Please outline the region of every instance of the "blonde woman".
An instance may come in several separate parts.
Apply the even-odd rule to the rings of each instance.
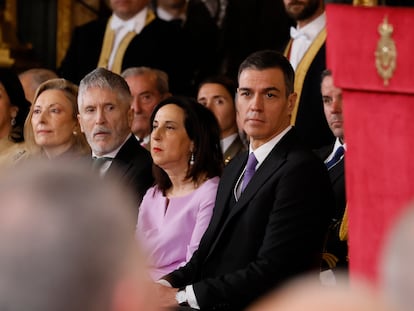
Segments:
[[[51,79],[40,85],[36,92],[33,103],[26,121],[25,128],[25,134],[29,155],[42,155],[49,159],[62,158],[76,158],[90,153],[90,149],[82,132],[81,134],[79,123],[77,118],[78,112],[77,98],[78,92],[78,87],[74,84],[64,79]]]

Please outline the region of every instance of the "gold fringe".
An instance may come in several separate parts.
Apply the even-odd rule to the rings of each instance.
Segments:
[[[340,227],[339,232],[339,237],[341,241],[345,241],[348,240],[348,204],[345,209],[344,213]]]

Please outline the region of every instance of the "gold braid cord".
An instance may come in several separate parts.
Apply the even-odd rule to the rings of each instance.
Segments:
[[[297,99],[294,108],[292,112],[291,121],[291,125],[295,125],[297,114],[299,108],[299,104],[304,81],[307,73],[316,55],[326,40],[326,28],[324,28],[318,35],[312,43],[308,50],[306,52],[302,59],[298,65],[295,74],[295,78],[294,89],[297,94]],[[284,54],[287,58],[291,47],[292,41],[291,39],[285,50]]]
[[[98,63],[98,67],[103,67],[107,69],[113,45],[115,36],[115,32],[111,29],[110,25],[112,16],[108,21],[104,37],[103,45]],[[122,69],[122,63],[125,52],[130,43],[137,33],[133,32],[129,32],[122,40],[119,46],[115,55],[114,62],[111,70],[115,73],[120,74]],[[149,24],[155,19],[155,15],[152,10],[148,10],[145,26]]]

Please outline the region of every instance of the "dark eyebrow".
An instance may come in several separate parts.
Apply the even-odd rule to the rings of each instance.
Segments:
[[[269,88],[265,88],[264,91],[267,92],[271,91],[275,91],[280,93],[281,92],[278,88],[274,87],[267,87]]]

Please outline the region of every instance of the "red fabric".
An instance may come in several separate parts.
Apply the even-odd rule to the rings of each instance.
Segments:
[[[414,198],[414,145],[413,141],[414,125],[413,119],[414,111],[414,96],[370,93],[344,90],[344,112],[347,149],[346,164],[346,182],[349,211],[349,251],[351,275],[366,278],[376,282],[378,278],[378,266],[384,240],[387,233],[396,216],[408,201]]]
[[[414,57],[412,56],[414,44],[414,9],[389,7],[355,7],[347,5],[335,5],[329,4],[327,8],[327,63],[330,68],[340,68],[340,72],[334,73],[337,84],[345,88],[372,91],[408,93],[413,93],[414,87],[413,77],[414,73]],[[388,22],[393,25],[394,30],[392,35],[397,51],[397,65],[393,76],[389,82],[389,86],[384,86],[382,78],[377,73],[375,65],[375,53],[380,35],[377,28],[383,21],[385,16],[388,16]]]
[[[327,65],[333,72],[335,84],[343,89],[345,128],[345,137],[347,145],[346,166],[346,180],[349,214],[349,249],[351,278],[362,277],[377,283],[378,279],[379,266],[383,243],[394,220],[408,202],[414,198],[414,81],[414,58],[410,55],[414,42],[414,35],[409,35],[414,29],[414,10],[388,7],[367,8],[338,5],[327,5]],[[377,29],[386,14],[394,29],[393,38],[397,47],[397,67],[388,87],[384,85],[375,68],[375,52],[379,35]]]

